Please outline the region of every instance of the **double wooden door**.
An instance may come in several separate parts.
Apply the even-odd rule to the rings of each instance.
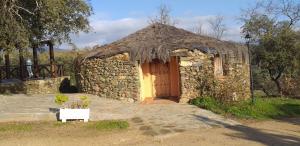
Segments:
[[[172,62],[163,63],[158,60],[155,60],[150,63],[145,63],[142,65],[143,77],[142,85],[143,95],[144,98],[162,98],[166,97],[177,96],[177,93],[176,93],[174,93],[174,89],[176,90],[175,92],[179,91],[175,88],[178,88],[178,86],[174,86],[177,84],[178,80],[178,76],[176,76],[177,79],[172,79],[172,76],[179,73],[175,72],[179,70],[174,71],[171,69],[175,67],[173,65],[172,67]]]

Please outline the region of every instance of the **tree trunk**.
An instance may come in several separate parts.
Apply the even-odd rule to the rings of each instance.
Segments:
[[[268,69],[269,73],[269,74],[270,75],[272,82],[273,80],[276,85],[278,92],[281,97],[283,96],[282,87],[281,87],[279,79],[280,79],[281,75],[282,75],[285,68],[286,67],[276,67],[278,68],[277,72],[279,73],[277,74],[272,73],[272,70]]]
[[[279,79],[275,79],[277,80],[272,80],[275,82],[278,92],[282,98],[283,95],[282,88],[280,84]]]
[[[268,90],[263,87],[261,87],[263,92],[269,97],[271,94],[267,91]]]
[[[8,50],[5,55],[5,65],[6,79],[10,79],[10,56]]]

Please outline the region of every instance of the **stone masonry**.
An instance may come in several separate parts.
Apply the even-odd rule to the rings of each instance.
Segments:
[[[77,81],[79,90],[83,92],[97,95],[101,97],[108,98],[112,98],[121,100],[125,100],[129,102],[133,102],[139,100],[140,94],[140,90],[139,86],[140,86],[139,78],[138,65],[129,61],[129,55],[126,53],[120,54],[115,56],[103,59],[90,59],[85,61],[83,66],[80,67],[77,74]]]
[[[59,90],[59,89],[63,80],[71,78],[69,76],[65,76],[63,77],[51,78],[35,80],[19,81],[21,80],[13,80],[3,83],[0,84],[0,93],[12,93],[17,94],[21,93],[28,94],[53,94],[61,92]]]
[[[230,57],[227,65],[229,73],[221,78],[214,76],[213,54],[206,54],[198,50],[179,49],[172,52],[172,56],[179,56],[180,88],[181,95],[179,98],[181,102],[187,102],[194,98],[202,96],[214,96],[224,100],[231,100],[229,101],[245,99],[250,97],[249,68],[247,63],[243,63],[240,61],[233,61],[235,60],[233,56]],[[139,101],[141,88],[139,76],[140,76],[139,69],[139,64],[130,62],[129,56],[128,52],[110,57],[101,59],[102,58],[93,58],[85,60],[83,64],[77,68],[77,72],[76,77],[79,91],[100,96],[100,97],[117,99],[132,102]]]

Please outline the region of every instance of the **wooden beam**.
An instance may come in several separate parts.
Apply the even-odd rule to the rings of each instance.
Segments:
[[[20,72],[19,76],[20,74],[20,79],[23,80],[24,80],[25,76],[24,73],[25,73],[24,69],[25,65],[24,67],[25,64],[23,54],[23,49],[19,48],[19,74]]]
[[[10,52],[6,51],[5,58],[5,65],[6,79],[9,79],[10,77],[10,60],[9,53]]]
[[[51,77],[56,77],[55,66],[54,51],[53,44],[50,40],[48,43],[49,49],[49,53],[50,59],[49,57],[50,61],[50,67]]]
[[[39,76],[39,68],[38,61],[37,50],[37,46],[34,46],[33,49],[33,62],[34,72],[33,73],[35,78],[38,78]]]

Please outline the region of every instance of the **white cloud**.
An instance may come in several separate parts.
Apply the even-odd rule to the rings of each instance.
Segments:
[[[128,35],[146,26],[148,22],[144,19],[124,18],[125,19],[113,20],[92,20],[91,22],[92,30],[88,33],[80,33],[77,35],[73,35],[72,37],[72,41],[76,46],[80,48],[87,47],[92,47],[96,45],[101,45],[112,42]],[[68,49],[71,47],[66,44],[63,44],[62,46],[61,44],[61,48],[65,48]]]
[[[117,20],[95,20],[97,19],[91,20],[91,25],[93,29],[88,33],[81,33],[77,35],[72,36],[73,43],[80,48],[87,47],[92,47],[96,45],[101,45],[115,41],[132,33],[148,25],[147,18],[124,18]],[[210,15],[208,16],[204,16],[182,17],[174,19],[177,21],[176,27],[182,28],[191,31],[193,31],[198,24],[201,22],[204,33],[209,34],[210,30],[208,20],[214,16]],[[232,24],[228,24],[228,29],[225,33],[223,38],[224,40],[241,41],[240,32],[240,26]],[[64,44],[60,47],[66,49],[71,48]]]

